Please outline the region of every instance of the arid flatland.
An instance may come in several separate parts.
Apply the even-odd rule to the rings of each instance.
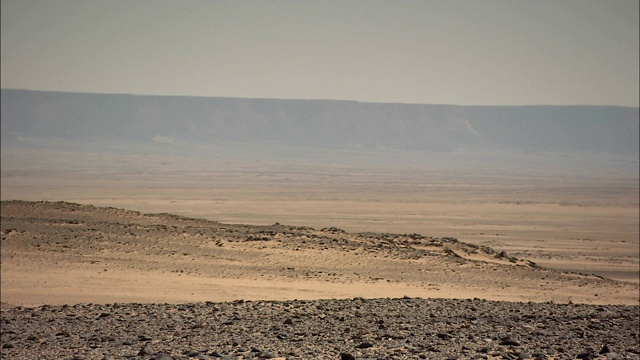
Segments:
[[[503,250],[461,242],[449,237],[439,238],[419,234],[365,233],[349,233],[334,227],[318,229],[277,224],[258,226],[227,224],[166,214],[145,214],[113,208],[101,208],[62,202],[12,202],[2,202],[2,298],[4,302],[29,305],[84,302],[172,302],[253,299],[329,298],[403,296],[462,298],[479,298],[518,301],[543,301],[611,304],[638,304],[638,283],[612,280],[583,273],[567,273],[543,268],[526,259],[517,259]]]

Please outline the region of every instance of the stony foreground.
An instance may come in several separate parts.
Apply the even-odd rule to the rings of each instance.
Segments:
[[[371,299],[264,301],[239,301],[221,303],[169,304],[86,304],[54,306],[46,305],[34,308],[16,307],[2,310],[1,326],[2,359],[270,359],[501,359],[591,359],[595,358],[640,359],[639,331],[640,310],[638,306],[499,302],[480,300],[418,299],[409,297],[398,299]]]

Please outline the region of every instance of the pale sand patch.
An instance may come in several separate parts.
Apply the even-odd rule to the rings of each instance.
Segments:
[[[122,272],[106,275],[89,275],[82,271],[60,271],[50,270],[46,275],[9,271],[11,279],[2,282],[3,295],[1,300],[8,303],[34,306],[46,304],[100,303],[109,302],[173,303],[190,302],[245,300],[269,300],[339,298],[350,298],[360,296],[369,298],[410,296],[415,297],[470,297],[460,291],[429,290],[412,287],[408,284],[355,282],[351,283],[332,283],[321,281],[306,280],[302,281],[278,280],[203,278],[194,276],[149,272],[142,273]]]
[[[464,288],[451,283],[440,284],[436,287],[426,287],[413,283],[399,283],[354,281],[346,283],[308,280],[272,279],[239,279],[209,278],[149,271],[139,272],[114,272],[90,274],[83,270],[71,270],[41,269],[37,271],[19,270],[8,267],[3,270],[1,302],[14,305],[35,306],[46,304],[103,303],[172,303],[243,300],[267,300],[349,298],[357,297],[374,298],[394,298],[406,296],[428,298],[481,298],[489,300],[515,301],[522,302],[533,301],[537,302],[552,301],[558,303],[576,302],[595,304],[638,304],[637,293],[607,288],[597,296],[586,294],[579,287],[568,284],[555,290],[546,289],[542,292],[514,286],[506,290],[492,288],[476,289]]]

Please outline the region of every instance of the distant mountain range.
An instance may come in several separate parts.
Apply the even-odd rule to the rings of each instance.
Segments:
[[[383,148],[435,152],[498,149],[503,151],[605,153],[629,156],[639,153],[639,109],[630,107],[596,106],[473,106],[365,103],[351,101],[254,99],[71,93],[1,89],[1,134],[3,142],[14,143],[20,139],[30,137],[74,140],[114,140],[131,142],[211,144],[220,141],[242,143],[330,148]]]

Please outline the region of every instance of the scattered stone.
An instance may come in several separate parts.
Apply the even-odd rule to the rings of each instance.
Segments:
[[[110,313],[101,313],[98,318],[99,319],[101,319],[107,317],[111,315]]]
[[[595,358],[596,356],[595,352],[591,349],[588,349],[588,350],[581,352],[575,357],[578,359],[582,359],[591,360]]]
[[[520,346],[520,343],[514,340],[509,337],[505,337],[500,340],[499,345],[508,346]]]
[[[151,355],[152,353],[150,343],[146,343],[137,354],[139,356]]]
[[[477,300],[429,299],[357,299],[338,300],[252,301],[192,304],[84,304],[76,306],[49,306],[37,309],[38,317],[31,317],[35,309],[15,307],[1,310],[1,335],[2,359],[64,358],[153,360],[272,359],[352,359],[356,356],[375,359],[406,359],[425,358],[442,359],[465,358],[486,359],[499,358],[516,360],[521,359],[573,358],[592,359],[598,358],[619,359],[637,358],[640,351],[637,326],[639,306],[594,306],[581,304],[523,303]],[[603,326],[589,330],[586,338],[581,338],[581,330],[586,328],[597,318]],[[594,349],[584,346],[588,344],[607,344]],[[496,337],[496,329],[509,332]],[[283,323],[290,318],[295,326]],[[608,326],[610,322],[616,326],[615,332]],[[350,347],[359,353],[345,351]],[[101,313],[112,314],[100,318]],[[232,325],[221,325],[230,320]]]
[[[164,353],[158,353],[152,358],[155,360],[175,360],[171,355]]]
[[[278,357],[278,355],[272,352],[264,351],[266,352],[261,352],[258,356],[259,359],[273,359]]]

